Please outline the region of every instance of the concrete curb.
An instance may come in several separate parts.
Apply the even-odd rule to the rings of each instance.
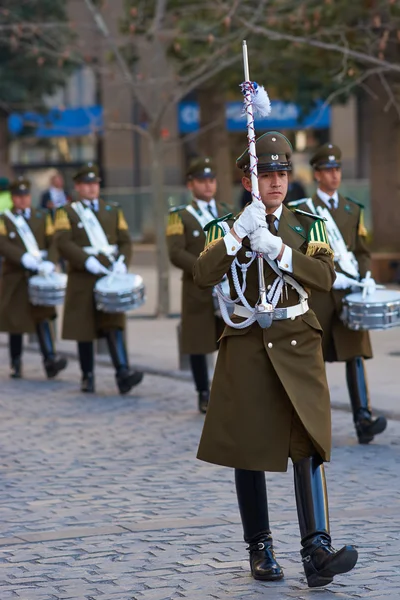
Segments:
[[[170,370],[152,367],[148,365],[140,364],[131,359],[131,365],[147,374],[160,377],[168,378],[185,382],[191,382],[192,378],[191,373],[174,370]],[[400,412],[392,411],[393,410],[380,409],[377,414],[385,416],[389,420],[400,421]],[[334,401],[331,404],[332,410],[336,410],[349,413],[351,412],[350,404]],[[103,367],[113,368],[109,359],[96,356],[96,364],[97,364]],[[24,351],[33,354],[37,354],[38,352],[37,348],[32,344],[28,344],[24,347]],[[75,353],[67,351],[63,351],[61,354],[71,360],[77,361],[78,359]],[[8,344],[0,343],[0,347],[7,348]]]

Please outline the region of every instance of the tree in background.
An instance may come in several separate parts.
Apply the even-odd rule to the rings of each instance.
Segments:
[[[76,65],[72,57],[71,44],[73,40],[73,33],[69,26],[66,11],[66,2],[62,0],[2,0],[0,10],[0,169],[2,174],[11,176],[8,155],[8,140],[7,117],[13,110],[40,110],[45,108],[44,98],[50,95],[63,85]]]
[[[369,151],[369,167],[373,224],[373,244],[379,250],[399,248],[400,214],[398,210],[400,193],[400,3],[393,0],[359,0],[355,2],[344,0],[327,0],[323,1],[307,0],[273,0],[268,2],[261,0],[263,7],[263,19],[250,27],[254,35],[264,41],[264,56],[273,57],[273,67],[268,73],[269,80],[283,99],[288,98],[301,104],[305,111],[310,110],[317,100],[324,99],[328,104],[345,100],[351,93],[357,96],[361,116],[360,123]],[[260,7],[260,2],[249,0],[241,4],[241,12],[235,15],[239,23],[247,22],[252,10]]]

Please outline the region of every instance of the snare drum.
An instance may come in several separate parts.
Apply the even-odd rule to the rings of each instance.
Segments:
[[[94,297],[97,310],[108,313],[121,313],[138,308],[145,302],[145,290],[143,280],[141,276],[134,274],[112,274],[99,279],[96,283],[94,289]]]
[[[31,277],[28,282],[28,290],[29,300],[32,305],[39,306],[54,306],[63,304],[65,296],[67,283],[67,275],[65,274],[54,272],[46,276],[40,275],[36,275]]]
[[[349,329],[356,330],[382,330],[392,328],[400,325],[400,293],[392,290],[378,290],[373,294],[363,298],[361,293],[353,293],[346,296],[343,300],[343,308],[341,318],[344,323]]]

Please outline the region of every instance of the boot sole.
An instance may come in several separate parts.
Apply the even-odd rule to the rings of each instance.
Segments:
[[[357,562],[358,558],[358,554],[357,550],[353,548],[354,549],[345,549],[337,554],[332,560],[327,568],[323,569],[317,573],[310,575],[307,579],[308,587],[321,587],[327,585],[332,582],[334,576],[346,573],[353,569]]]
[[[284,574],[283,572],[279,574],[273,574],[264,576],[252,574],[252,575],[255,580],[266,581],[278,581],[284,578]]]

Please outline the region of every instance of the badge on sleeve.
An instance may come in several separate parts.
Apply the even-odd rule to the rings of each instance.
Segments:
[[[194,230],[193,232],[193,236],[195,237],[199,237],[200,233],[198,230]]]

